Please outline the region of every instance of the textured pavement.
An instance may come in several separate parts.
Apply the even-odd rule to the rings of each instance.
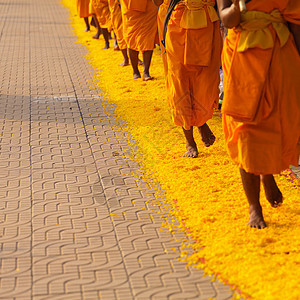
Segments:
[[[56,0],[7,0],[0,3],[0,155],[0,299],[142,299],[220,299],[231,299],[232,292],[229,287],[203,276],[203,270],[188,268],[177,259],[181,242],[185,237],[181,231],[169,232],[161,227],[162,217],[168,213],[150,203],[160,201],[155,194],[159,188],[139,178],[139,166],[130,157],[126,134],[121,129],[125,125],[111,117],[115,108],[98,95],[102,93],[92,83],[93,71],[84,58],[86,50],[77,44],[68,20],[69,12]]]

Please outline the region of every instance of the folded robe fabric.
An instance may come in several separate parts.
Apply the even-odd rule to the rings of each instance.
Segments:
[[[91,15],[89,10],[89,6],[90,0],[76,0],[76,3],[78,15],[80,18],[89,17]]]
[[[123,33],[123,26],[121,9],[120,5],[118,1],[119,0],[109,0],[109,9],[111,14],[111,18],[112,26],[114,32],[116,36],[118,45],[121,50],[127,48],[126,41],[124,40]]]
[[[157,40],[157,19],[158,7],[154,4],[152,0],[120,0],[122,13],[123,25],[123,32],[127,47],[133,50],[142,52],[147,51],[153,50],[155,48],[155,44]]]
[[[166,78],[167,72],[167,59],[165,49],[163,43],[162,45],[163,35],[163,30],[164,22],[167,12],[169,6],[170,0],[164,0],[164,1],[160,6],[159,8],[157,21],[158,25],[159,43],[160,41],[161,52],[163,61],[165,76]]]
[[[112,27],[111,20],[111,16],[109,8],[108,0],[92,0],[92,3],[93,11],[95,14],[99,23],[100,27],[108,29],[108,31],[111,31]]]
[[[300,25],[300,0],[283,0],[277,2],[270,0],[260,0],[247,3],[248,14],[242,20],[241,26],[230,30],[224,44],[222,59],[224,76],[224,96],[222,108],[223,116],[223,124],[227,149],[234,162],[241,168],[250,173],[257,174],[276,174],[288,168],[290,164],[298,165],[299,155],[300,129],[300,57],[295,45],[293,37],[288,30],[286,22],[292,22]]]
[[[226,81],[225,87],[224,91],[226,95],[226,100],[222,107],[223,113],[233,116],[237,119],[250,121],[254,119],[256,115],[261,97],[264,92],[265,82],[270,66],[274,45],[274,41],[277,37],[282,48],[285,45],[290,35],[289,30],[280,12],[276,9],[269,14],[257,11],[250,11],[241,15],[241,23],[237,28],[228,30],[228,39],[232,39],[231,36],[237,34],[236,46],[232,58],[232,65],[240,65],[247,70],[247,75],[242,82],[239,77],[240,72],[239,68],[232,68]],[[251,56],[251,59],[243,60],[245,51],[256,48],[265,50],[263,55],[256,55],[257,51],[254,50],[254,55]],[[247,93],[247,102],[232,103],[231,100],[238,97],[242,98]],[[253,51],[248,51],[249,57]]]
[[[219,24],[215,15],[208,12],[214,9],[215,1],[208,1],[194,0],[192,1],[180,1],[174,8],[169,20],[166,35],[165,44],[167,55],[168,72],[167,77],[167,96],[168,102],[172,110],[173,120],[175,124],[188,130],[193,126],[201,126],[212,117],[214,108],[217,106],[219,93],[219,73],[221,54],[221,46],[222,42],[220,33]],[[195,22],[191,22],[187,19],[189,15],[191,20],[196,20]],[[203,19],[199,20],[200,15]],[[189,26],[193,28],[185,28]],[[193,17],[193,14],[198,17]]]

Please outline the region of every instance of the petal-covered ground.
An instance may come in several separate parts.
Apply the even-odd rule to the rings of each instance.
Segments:
[[[248,219],[248,207],[239,176],[238,168],[229,159],[224,144],[220,112],[216,112],[209,125],[217,138],[216,144],[206,149],[197,135],[200,155],[197,159],[182,158],[185,151],[185,142],[181,129],[174,126],[172,122],[169,108],[166,102],[166,96],[163,67],[159,49],[154,50],[151,72],[155,79],[151,81],[133,80],[131,66],[123,67],[118,66],[122,61],[121,52],[113,50],[113,41],[111,41],[112,49],[104,50],[104,39],[92,40],[95,31],[84,33],[84,22],[76,16],[75,0],[62,0],[63,4],[70,9],[75,34],[78,36],[79,42],[87,47],[89,54],[87,58],[96,71],[96,82],[105,91],[107,100],[116,105],[116,115],[126,121],[132,136],[137,143],[140,155],[136,157],[144,167],[146,174],[159,182],[165,193],[166,200],[173,208],[172,212],[180,221],[182,226],[195,241],[194,254],[186,256],[183,251],[182,256],[187,262],[216,275],[240,291],[244,297],[267,300],[300,299],[300,228],[300,193],[299,182],[291,177],[290,170],[276,177],[284,196],[284,204],[276,210],[270,206],[261,191],[264,214],[268,227],[263,230],[255,230],[246,226]]]

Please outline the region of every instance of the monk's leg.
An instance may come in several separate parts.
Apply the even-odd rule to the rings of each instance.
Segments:
[[[97,28],[97,25],[96,25],[94,17],[92,17],[91,20],[90,25],[96,28]]]
[[[123,57],[123,62],[119,65],[121,66],[125,66],[129,65],[129,60],[127,52],[127,48],[125,49],[121,49],[121,50]]]
[[[116,35],[114,33],[114,50],[116,50],[116,51],[121,49],[119,48]]]
[[[141,77],[138,67],[138,56],[139,52],[129,48],[129,55],[131,63],[133,69],[133,73],[134,79],[136,79],[141,78]]]
[[[186,141],[186,147],[187,151],[184,155],[184,157],[190,157],[194,158],[198,157],[198,151],[196,143],[193,136],[193,127],[190,128],[192,129],[186,130],[183,127],[183,131],[185,135]]]
[[[101,34],[101,28],[96,16],[97,15],[93,15],[92,19],[93,19],[97,29],[97,30],[96,34],[91,38],[98,39],[99,39],[99,38]]]
[[[281,205],[283,201],[283,197],[281,192],[277,185],[273,175],[262,175],[261,178],[264,188],[266,197],[269,202],[270,202],[271,206],[275,208]]]
[[[255,228],[260,229],[265,228],[266,224],[263,217],[262,210],[259,199],[260,191],[260,176],[249,173],[242,169],[240,169],[240,172],[244,189],[249,205],[250,219],[248,225]]]
[[[86,23],[86,28],[84,32],[86,32],[90,31],[90,26],[89,22],[88,17],[84,17],[85,25]]]
[[[144,71],[143,72],[143,80],[148,81],[153,79],[150,75],[149,70],[151,62],[153,51],[151,50],[149,51],[145,51],[143,54]]]
[[[109,47],[109,33],[107,28],[102,28],[102,33],[105,41],[105,45],[104,49],[108,49]]]
[[[215,140],[215,136],[214,135],[207,124],[205,122],[205,124],[199,127],[198,128],[199,132],[201,136],[201,138],[205,146],[208,147],[214,144]]]

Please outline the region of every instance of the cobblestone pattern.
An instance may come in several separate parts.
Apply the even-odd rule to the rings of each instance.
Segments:
[[[113,119],[113,107],[97,95],[101,92],[91,85],[92,71],[85,61],[85,49],[74,43],[76,39],[72,34],[67,11],[57,0],[11,0],[0,2],[0,69],[2,75],[0,81],[0,171],[0,299],[142,299],[230,299],[232,294],[229,288],[203,275],[203,271],[185,267],[185,264],[176,259],[177,252],[170,249],[179,249],[184,233],[177,231],[171,233],[161,229],[163,214],[158,207],[151,204],[155,199],[156,188],[141,180],[137,180],[139,167],[126,153],[128,146],[126,140],[128,136],[120,129],[124,124]]]

